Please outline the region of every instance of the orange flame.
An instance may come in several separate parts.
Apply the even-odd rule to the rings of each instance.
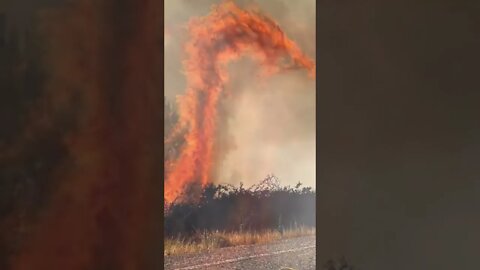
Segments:
[[[314,61],[307,57],[292,40],[291,41],[274,21],[256,12],[244,10],[240,8],[232,2],[225,2],[219,6],[215,6],[208,16],[192,20],[189,25],[189,30],[191,38],[186,47],[188,58],[184,66],[187,78],[187,89],[185,95],[179,99],[180,119],[178,124],[174,131],[188,127],[185,137],[185,144],[178,158],[166,172],[165,191],[164,197],[167,203],[171,202],[176,199],[183,190],[186,184],[196,181],[204,185],[211,179],[214,162],[213,157],[216,134],[218,104],[228,80],[226,64],[248,53],[261,64],[263,75],[267,76],[293,67],[306,69],[314,79],[315,73],[315,66]],[[293,66],[287,67],[280,66],[279,60],[286,58],[292,59]]]

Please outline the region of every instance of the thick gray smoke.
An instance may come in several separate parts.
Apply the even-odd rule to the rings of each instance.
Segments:
[[[291,70],[263,80],[257,76],[259,68],[247,57],[229,65],[230,81],[227,92],[232,94],[223,101],[218,146],[219,153],[215,181],[237,184],[241,181],[248,185],[255,183],[271,173],[276,174],[283,184],[294,184],[299,181],[309,186],[315,187],[315,82],[309,79],[304,71]],[[186,57],[182,47],[188,38],[186,26],[190,18],[207,15],[212,6],[221,2],[211,0],[189,1],[170,0],[165,2],[165,96],[172,102],[184,92],[186,84],[185,76],[182,72],[182,62]],[[253,8],[274,19],[290,38],[294,40],[309,57],[315,58],[315,0],[289,1],[235,1],[240,7]]]

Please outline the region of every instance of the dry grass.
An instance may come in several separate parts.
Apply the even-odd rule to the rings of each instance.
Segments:
[[[186,238],[175,238],[165,239],[164,252],[164,256],[192,253],[232,246],[267,243],[272,241],[286,238],[290,238],[315,234],[315,228],[308,228],[298,227],[300,228],[287,230],[282,233],[276,230],[272,230],[260,232],[213,232],[200,234],[200,233],[195,236],[188,239]]]

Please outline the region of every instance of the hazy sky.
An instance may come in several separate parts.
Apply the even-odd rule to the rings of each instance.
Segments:
[[[222,115],[221,136],[228,138],[229,150],[221,164],[217,164],[217,181],[237,184],[241,181],[248,185],[258,182],[268,174],[273,173],[279,178],[282,184],[294,184],[299,181],[309,186],[315,187],[315,81],[308,78],[306,71],[293,71],[277,75],[262,82],[256,79],[258,67],[246,58],[229,65],[231,81],[227,87],[235,96],[234,101],[229,103],[226,114]],[[165,2],[165,93],[168,99],[174,100],[175,96],[185,91],[185,78],[182,72],[182,62],[185,58],[182,46],[188,37],[185,26],[190,18],[207,15],[213,4],[217,4],[222,1],[202,0],[170,0]],[[303,0],[301,1],[237,1],[238,4],[244,7],[257,3],[257,8],[263,13],[276,20],[289,37],[294,40],[309,57],[315,59],[315,0]]]

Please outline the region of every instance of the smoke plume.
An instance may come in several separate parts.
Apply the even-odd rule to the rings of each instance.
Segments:
[[[284,74],[291,72],[297,76],[303,76],[303,81],[309,81],[306,76],[295,71],[303,69],[307,70],[310,76],[314,78],[315,68],[314,61],[305,54],[294,41],[290,39],[277,23],[257,10],[243,9],[232,2],[225,2],[215,6],[207,16],[192,19],[188,26],[189,39],[185,46],[186,59],[183,69],[187,79],[185,93],[178,99],[180,119],[177,126],[173,128],[172,135],[167,138],[167,142],[182,130],[186,132],[184,145],[177,159],[166,163],[165,199],[169,203],[179,195],[187,184],[196,182],[204,185],[210,181],[214,181],[224,173],[219,168],[227,153],[237,142],[228,136],[229,115],[237,103],[247,96],[235,93],[239,88],[232,89],[230,79],[232,61],[241,59],[242,56],[248,56],[248,60],[259,66],[250,79],[265,83],[275,74]],[[173,30],[166,25],[166,41],[167,43]],[[279,142],[273,142],[271,156],[279,153],[274,151]],[[250,122],[255,130],[255,121],[253,117]],[[262,94],[249,92],[261,98]],[[277,133],[281,139],[283,133]],[[288,81],[283,81],[283,88]],[[264,157],[267,162],[271,157]],[[295,91],[289,94],[295,95]]]

